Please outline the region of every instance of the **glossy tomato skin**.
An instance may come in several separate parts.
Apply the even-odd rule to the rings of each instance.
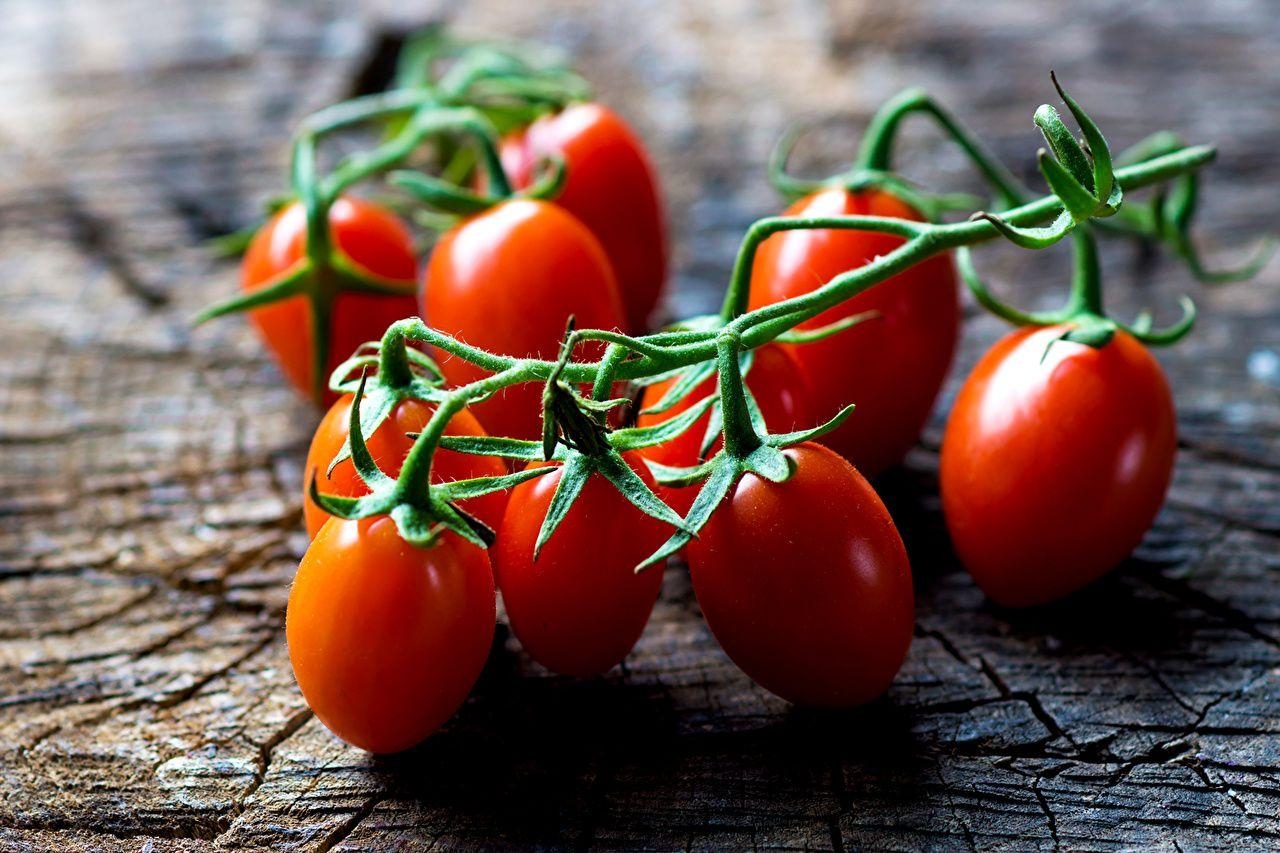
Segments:
[[[708,625],[728,656],[757,683],[794,704],[821,707],[851,707],[870,701],[886,691],[905,658],[914,625],[912,576],[905,548],[888,511],[867,481],[846,460],[821,445],[806,443],[784,451],[795,464],[795,473],[784,483],[773,483],[747,473],[686,548],[694,591]]]
[[[625,324],[612,269],[598,241],[580,221],[554,204],[530,200],[510,200],[470,218],[445,234],[434,248],[425,276],[422,297],[425,316],[433,327],[486,350],[513,356],[555,358],[569,317],[574,315],[578,328],[619,329]],[[491,435],[531,439],[541,434],[541,383],[512,386],[471,408]],[[441,352],[439,365],[450,384],[460,386],[488,375],[471,364]],[[600,354],[598,348],[585,346],[580,352]]]
[[[326,474],[329,464],[341,449],[349,434],[349,420],[354,397],[348,393],[336,401],[323,418],[314,436],[307,456],[303,488],[305,521],[309,536],[314,538],[330,516],[310,499],[309,488],[314,473],[321,493],[352,497],[368,494],[368,488],[355,471],[354,464],[348,459],[338,464],[331,474]],[[397,476],[414,442],[407,434],[422,432],[434,411],[434,406],[423,401],[408,399],[398,404],[379,428],[365,439],[371,454],[387,476]],[[459,453],[437,448],[432,460],[432,482],[442,482],[507,474],[506,465],[497,458]],[[501,522],[506,500],[505,493],[496,492],[460,503],[462,507],[495,530]],[[445,430],[445,435],[482,436],[486,433],[469,410],[463,409],[451,418]]]
[[[792,354],[780,345],[766,344],[756,350],[745,380],[771,433],[788,432],[815,426],[809,390]],[[700,463],[700,449],[711,417],[708,412],[687,431],[672,441],[638,451],[647,459],[671,467],[689,467]],[[640,414],[637,426],[649,426],[671,419],[695,405],[715,391],[717,378],[713,375],[687,397],[668,411],[658,414]],[[686,514],[697,496],[698,486],[680,488],[660,488],[662,498],[680,514]],[[674,380],[669,380],[646,388],[640,403],[640,410],[659,402]],[[714,455],[723,444],[722,439],[715,442],[708,455]]]
[[[417,279],[417,261],[411,233],[399,219],[379,205],[348,196],[337,199],[330,211],[331,242],[358,267],[383,278],[405,282],[410,290],[402,297],[345,293],[336,298],[331,324],[329,361],[324,379],[363,342],[380,338],[390,324],[418,313],[411,283]],[[311,309],[305,297],[299,296],[250,311],[249,318],[290,382],[306,397],[312,395]],[[279,210],[254,236],[241,263],[242,289],[249,293],[272,283],[304,259],[306,242],[305,212],[298,202]],[[338,395],[326,391],[325,405],[331,405]]]
[[[622,661],[636,643],[648,621],[662,583],[662,567],[653,567],[637,574],[633,568],[659,548],[672,532],[671,528],[634,508],[603,476],[591,475],[578,500],[534,561],[533,552],[539,529],[560,479],[560,471],[521,484],[513,490],[499,535],[491,553],[511,628],[530,657],[557,673],[586,677],[603,673]],[[655,485],[643,462],[630,453],[624,457],[651,489]]]
[[[648,155],[636,134],[617,114],[598,103],[578,103],[536,121],[522,132],[508,136],[500,149],[504,166],[516,187],[527,187],[533,180],[538,162],[554,154],[564,159],[567,177],[556,203],[581,220],[599,239],[613,265],[626,314],[628,330],[643,331],[661,296],[667,269],[667,243],[657,179]]]
[[[810,388],[817,420],[826,420],[850,402],[858,408],[839,429],[820,440],[853,462],[868,477],[900,462],[917,440],[949,369],[957,339],[960,320],[954,269],[948,256],[934,256],[803,324],[802,328],[817,328],[849,316],[872,310],[880,315],[825,340],[791,347]],[[773,235],[760,246],[753,269],[749,307],[753,309],[811,292],[839,274],[861,266],[898,248],[903,238],[885,234],[833,230],[795,231]],[[786,216],[868,215],[920,220],[920,214],[896,197],[882,191],[848,192],[841,188],[826,188],[798,201],[785,211]]]
[[[1157,515],[1170,481],[1176,450],[1175,412],[1169,386],[1158,363],[1138,341],[1122,331],[1100,350],[1069,342],[1050,343],[1064,328],[1016,329],[991,348],[979,362],[956,398],[941,449],[940,488],[946,520],[957,555],[989,598],[1006,606],[1028,606],[1052,601],[1084,587],[1119,564],[1137,546]]]
[[[374,753],[394,753],[418,744],[450,718],[462,704],[482,671],[492,642],[495,622],[495,594],[489,561],[484,551],[448,534],[432,548],[420,549],[403,542],[390,518],[379,517],[357,521],[333,519],[325,524],[303,557],[290,594],[286,624],[290,660],[301,691],[318,718],[343,741]]]

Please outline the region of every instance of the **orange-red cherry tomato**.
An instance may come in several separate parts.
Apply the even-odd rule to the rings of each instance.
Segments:
[[[808,389],[793,356],[780,345],[767,344],[757,349],[746,377],[746,384],[756,401],[771,433],[788,432],[815,426]],[[646,458],[670,467],[691,467],[702,461],[700,450],[711,417],[709,413],[699,419],[690,429],[671,441],[638,451]],[[637,426],[649,426],[671,419],[715,392],[717,379],[713,375],[673,408],[660,414],[640,414]],[[687,513],[697,495],[697,485],[682,488],[664,487],[660,492],[664,500],[682,515]],[[640,403],[641,410],[659,401],[675,380],[668,380],[646,388]],[[724,443],[718,438],[707,455],[714,455]]]
[[[368,493],[368,487],[359,477],[350,458],[336,465],[331,474],[326,474],[328,467],[348,438],[350,412],[355,396],[348,394],[336,401],[323,418],[315,433],[307,456],[303,489],[305,522],[309,535],[314,538],[324,524],[331,516],[309,498],[309,486],[314,473],[320,492],[355,498]],[[423,431],[434,411],[434,405],[409,398],[398,404],[374,433],[364,437],[371,454],[387,476],[398,476],[404,460],[415,442],[407,434]],[[499,476],[508,473],[506,465],[498,458],[458,453],[445,449],[436,449],[432,459],[432,482],[443,482],[489,476]],[[500,524],[506,501],[505,493],[496,492],[461,502],[463,508],[495,530]],[[445,429],[445,435],[482,436],[485,432],[473,415],[464,408],[451,418]]]
[[[380,517],[355,521],[333,519],[326,523],[303,557],[290,594],[286,623],[290,660],[302,694],[320,721],[346,742],[374,753],[394,753],[418,744],[448,720],[463,703],[483,669],[492,641],[495,622],[495,594],[489,561],[484,551],[447,533],[435,546],[423,549],[404,543],[390,518]]]
[[[648,155],[635,133],[616,113],[597,103],[580,103],[538,120],[523,131],[506,137],[501,150],[503,164],[517,188],[531,184],[538,161],[553,155],[563,158],[567,177],[556,203],[579,218],[598,237],[613,265],[626,314],[627,329],[638,332],[645,329],[663,290],[667,265],[666,233],[657,180]]]
[[[847,707],[867,702],[885,692],[904,660],[913,632],[913,589],[909,561],[898,532],[879,496],[851,464],[824,446],[806,443],[784,451],[796,466],[791,478],[775,484],[748,472],[686,548],[694,591],[709,628],[730,658],[757,683],[790,702],[806,706]]]
[[[606,671],[621,662],[640,638],[661,588],[661,566],[636,573],[633,568],[661,546],[673,529],[636,509],[604,478],[594,473],[585,484],[578,500],[534,561],[534,544],[561,476],[559,471],[521,484],[512,491],[503,523],[491,554],[512,630],[530,657],[557,673],[589,677]],[[628,453],[627,462],[652,489],[654,481],[642,461]]]
[[[330,225],[333,247],[347,256],[354,265],[382,278],[406,282],[407,292],[403,295],[340,293],[335,300],[330,326],[328,362],[323,380],[363,342],[379,339],[391,323],[418,313],[413,288],[418,268],[412,235],[399,219],[379,205],[353,197],[341,197],[330,208]],[[296,296],[250,311],[249,319],[291,383],[304,395],[311,397],[313,388],[311,309],[306,297]],[[242,287],[248,293],[275,282],[305,258],[306,218],[301,204],[293,203],[281,210],[257,231],[244,256],[241,269]],[[329,406],[338,396],[327,391],[323,402]]]
[[[851,402],[858,407],[842,426],[820,440],[852,462],[869,477],[901,461],[918,439],[951,363],[960,324],[955,274],[949,257],[934,256],[804,323],[801,328],[817,328],[849,316],[873,310],[880,315],[825,340],[791,347],[811,391],[816,419],[825,420]],[[753,269],[749,307],[753,309],[811,292],[841,273],[860,267],[900,246],[903,238],[880,233],[834,230],[798,230],[771,235],[759,249]],[[920,220],[918,212],[894,196],[880,190],[850,193],[841,188],[826,188],[798,201],[785,211],[786,216],[862,215]]]
[[[1170,480],[1176,451],[1176,421],[1171,392],[1160,366],[1143,345],[1121,330],[1102,348],[1055,340],[1065,327],[1016,330],[996,343],[979,362],[960,391],[946,428],[941,453],[940,488],[947,525],[957,554],[980,587],[994,601],[1012,607],[1050,602],[1084,587],[1119,564],[1137,546],[1158,513]]]
[[[511,356],[555,358],[569,317],[574,315],[578,328],[620,329],[625,323],[614,275],[600,243],[580,221],[554,204],[530,200],[510,200],[466,220],[444,235],[434,249],[425,275],[422,300],[429,325],[482,349]],[[508,388],[471,407],[482,425],[492,435],[530,439],[540,435],[542,384],[529,383]],[[440,352],[440,366],[451,385],[466,384],[489,375],[469,362]],[[587,346],[580,352],[599,355],[600,348]]]

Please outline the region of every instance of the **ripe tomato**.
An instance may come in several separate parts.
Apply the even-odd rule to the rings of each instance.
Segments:
[[[417,261],[411,234],[400,220],[380,206],[354,197],[341,197],[329,208],[332,243],[358,267],[382,278],[406,282],[409,288],[417,276]],[[348,358],[362,342],[379,339],[391,323],[417,314],[417,306],[411,289],[401,296],[340,292],[334,302],[329,341],[330,345],[325,377]],[[250,311],[249,318],[290,382],[309,398],[313,391],[311,309],[305,296],[297,296]],[[296,266],[305,257],[306,219],[302,204],[294,203],[281,210],[256,233],[244,256],[241,269],[242,287],[248,293],[272,283]],[[326,391],[324,405],[330,405],[338,395]]]
[[[823,421],[851,402],[857,409],[840,428],[822,438],[822,443],[838,451],[869,477],[899,462],[917,440],[948,370],[958,334],[959,316],[955,275],[949,257],[935,256],[806,322],[801,328],[816,328],[872,309],[880,315],[823,341],[791,347],[812,394],[815,418]],[[799,230],[772,235],[759,249],[753,269],[750,298],[752,309],[811,292],[837,275],[856,268],[899,247],[903,239],[892,235],[839,230]],[[827,188],[800,200],[784,213],[788,216],[867,215],[919,220],[919,214],[894,196],[878,191],[850,193],[841,188]]]
[[[301,691],[318,718],[343,741],[375,753],[393,753],[418,744],[450,718],[462,704],[483,669],[492,641],[495,621],[495,595],[489,560],[483,551],[448,533],[432,548],[420,549],[403,542],[390,518],[380,517],[355,521],[333,519],[325,524],[303,557],[290,594],[286,624],[290,660]]]
[[[1016,330],[1002,339],[980,360],[957,397],[946,429],[941,452],[940,487],[945,516],[955,550],[979,586],[996,602],[1013,607],[1048,602],[1080,589],[1116,566],[1137,546],[1157,514],[1170,480],[1176,449],[1175,410],[1162,369],[1142,344],[1121,330],[1101,349],[1061,341],[1048,345],[1065,327]]]
[[[662,585],[662,570],[656,567],[637,574],[633,568],[662,545],[672,529],[635,508],[602,476],[594,474],[586,481],[579,498],[534,561],[533,550],[541,525],[562,475],[558,471],[518,485],[512,492],[499,534],[491,554],[512,630],[530,656],[549,669],[562,674],[588,676],[603,673],[622,661],[642,634]],[[655,485],[644,463],[630,453],[624,458],[651,489]]]
[[[422,296],[425,315],[432,326],[482,349],[513,356],[555,358],[569,317],[575,316],[579,328],[617,329],[625,325],[612,269],[598,241],[581,222],[555,205],[539,201],[511,199],[466,220],[444,235],[434,249],[425,276]],[[485,429],[492,435],[530,439],[540,435],[542,386],[537,382],[511,387],[472,407]],[[459,385],[480,379],[488,374],[467,362],[441,352],[439,365],[450,384]],[[600,353],[600,348],[586,347],[583,351]]]
[[[783,483],[773,483],[750,473],[744,476],[687,548],[692,585],[707,624],[730,658],[760,685],[794,704],[842,708],[865,703],[884,692],[901,666],[913,633],[913,588],[908,556],[888,511],[867,481],[845,460],[821,445],[806,443],[784,451],[795,464],[794,474]]]
[[[793,356],[780,345],[766,344],[756,350],[746,381],[771,432],[787,432],[815,426],[808,389]],[[688,430],[672,441],[638,451],[646,458],[671,467],[691,467],[701,462],[700,449],[710,418],[710,412],[701,418]],[[658,414],[640,414],[637,426],[649,426],[671,419],[690,408],[715,391],[717,379],[713,374],[691,394],[668,411]],[[697,495],[698,486],[680,488],[661,488],[661,497],[681,515],[687,513]],[[646,388],[640,403],[641,410],[661,399],[674,380],[670,380]],[[708,453],[713,456],[724,443],[719,438]]]
[[[314,472],[321,492],[352,497],[368,494],[368,488],[359,477],[350,458],[338,464],[329,476],[325,471],[347,440],[351,405],[355,396],[348,394],[336,401],[323,418],[313,438],[306,461],[304,487],[304,513],[308,534],[314,538],[324,524],[331,516],[309,499],[309,486]],[[370,452],[385,474],[398,476],[404,460],[414,443],[406,434],[423,430],[435,409],[431,404],[411,399],[402,401],[372,435],[364,437]],[[500,476],[507,473],[507,466],[498,458],[464,454],[437,448],[432,460],[432,482],[444,482],[486,476]],[[462,507],[495,530],[501,522],[506,500],[504,493],[496,492],[460,503]],[[486,434],[469,410],[464,409],[449,420],[444,434],[477,436]]]
[[[614,268],[626,314],[627,328],[634,332],[643,331],[660,297],[666,275],[667,251],[664,220],[655,174],[645,149],[630,127],[616,113],[597,103],[580,103],[539,119],[523,131],[506,137],[501,147],[502,162],[514,185],[523,189],[532,182],[538,161],[554,154],[564,159],[567,179],[556,203],[580,219],[598,237]]]

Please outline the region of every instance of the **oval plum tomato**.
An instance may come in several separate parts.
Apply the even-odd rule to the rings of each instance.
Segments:
[[[630,332],[644,331],[662,292],[666,275],[667,251],[664,219],[655,174],[643,145],[629,126],[614,112],[597,103],[579,103],[539,119],[523,131],[506,137],[501,147],[502,162],[514,185],[523,189],[531,184],[538,161],[554,154],[564,159],[566,180],[556,203],[580,219],[598,237],[615,270]]]
[[[1080,589],[1115,567],[1137,546],[1157,514],[1170,481],[1176,450],[1175,412],[1170,390],[1160,366],[1142,344],[1121,330],[1102,348],[1055,340],[1065,329],[1061,327],[1019,329],[1004,337],[983,356],[963,386],[951,412],[941,449],[940,488],[946,521],[957,554],[978,585],[993,601],[1013,607],[1046,603]]]
[[[756,349],[745,383],[756,401],[770,433],[788,432],[815,426],[809,391],[792,355],[780,345],[767,344]],[[709,412],[674,440],[638,451],[647,459],[672,467],[692,467],[701,461],[700,449],[711,417]],[[686,398],[664,413],[639,415],[637,425],[643,427],[657,424],[680,414],[715,392],[717,379],[713,374]],[[664,500],[681,515],[688,513],[699,488],[691,486],[682,488],[662,487],[660,493]],[[660,400],[675,380],[668,380],[646,388],[639,407],[641,411]],[[707,455],[714,455],[724,443],[718,438]]]
[[[489,559],[483,551],[448,533],[433,547],[421,549],[403,542],[392,520],[384,516],[360,520],[333,519],[325,524],[302,559],[288,601],[286,630],[290,659],[302,694],[320,720],[343,741],[375,753],[395,753],[416,745],[447,721],[461,706],[483,669],[492,641],[495,622],[495,595]]]
[[[885,692],[904,660],[913,632],[913,585],[907,553],[888,511],[866,479],[843,458],[821,445],[805,443],[784,451],[796,466],[791,478],[775,484],[748,472],[686,548],[694,591],[709,628],[730,658],[758,684],[794,704],[823,707],[849,707],[867,702]]]
[[[535,560],[533,554],[539,531],[562,474],[558,471],[518,485],[512,492],[499,534],[490,552],[512,630],[530,656],[554,672],[579,676],[599,675],[619,663],[631,651],[647,623],[662,583],[662,569],[652,568],[637,574],[634,567],[661,546],[672,530],[634,507],[603,476],[591,474],[577,500]],[[652,489],[653,481],[644,463],[630,453],[623,457]]]
[[[352,197],[341,197],[330,207],[330,226],[333,245],[361,269],[382,278],[404,282],[411,287],[403,296],[344,292],[337,295],[333,308],[326,375],[347,359],[362,342],[379,339],[392,322],[417,315],[417,304],[410,284],[416,280],[418,266],[411,233],[399,219],[379,205]],[[313,391],[311,309],[306,297],[296,296],[249,311],[249,319],[291,383],[310,398]],[[273,283],[305,258],[306,216],[301,204],[295,202],[282,209],[255,234],[241,263],[242,290],[251,292]],[[338,396],[328,391],[323,402],[329,406]]]
[[[580,221],[557,206],[546,202],[519,199],[503,202],[458,224],[440,239],[431,256],[425,276],[422,297],[425,316],[433,327],[483,349],[517,357],[555,358],[569,317],[575,316],[579,328],[619,329],[625,324],[613,271],[598,241]],[[507,388],[471,408],[491,435],[531,439],[540,435],[542,385],[535,382]],[[461,386],[488,374],[468,362],[441,352],[439,363],[448,383]],[[581,352],[600,354],[602,348],[584,347]]]
[[[314,472],[321,492],[355,498],[368,493],[368,488],[358,475],[350,458],[336,465],[331,474],[326,474],[329,465],[348,439],[350,411],[355,396],[348,394],[336,401],[321,421],[312,440],[305,465],[304,498],[304,515],[308,533],[313,539],[330,516],[310,499],[309,487]],[[434,411],[434,405],[419,400],[407,399],[398,404],[374,433],[365,437],[370,453],[383,471],[390,476],[397,476],[414,442],[408,435],[424,429]],[[444,482],[488,476],[500,476],[508,472],[505,464],[497,458],[459,453],[437,448],[432,459],[432,482]],[[504,492],[496,492],[461,502],[462,507],[495,530],[501,522],[506,500]],[[483,436],[485,432],[473,415],[464,408],[451,418],[445,429],[445,435]]]
[[[815,417],[823,421],[851,402],[857,410],[842,426],[820,440],[853,462],[868,477],[900,462],[917,440],[949,368],[958,336],[959,314],[955,273],[948,257],[934,256],[806,322],[801,328],[817,328],[855,314],[875,310],[880,316],[824,340],[791,347],[811,390]],[[772,235],[760,247],[753,268],[749,306],[753,309],[811,292],[837,275],[856,268],[899,247],[903,239],[889,234],[832,230],[799,230]],[[828,188],[800,200],[786,210],[785,216],[869,215],[919,220],[921,215],[896,197],[882,191],[848,192],[841,188]]]

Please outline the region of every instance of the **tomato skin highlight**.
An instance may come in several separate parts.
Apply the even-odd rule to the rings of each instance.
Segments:
[[[790,480],[775,484],[748,472],[686,548],[694,591],[709,628],[730,658],[758,684],[794,704],[819,707],[852,707],[881,696],[901,667],[913,634],[914,598],[910,565],[901,538],[885,506],[864,477],[843,458],[821,445],[806,443],[784,451],[797,466]]]
[[[493,639],[495,620],[495,596],[490,564],[484,551],[448,534],[432,548],[419,549],[404,542],[389,517],[354,521],[333,519],[325,524],[302,559],[289,599],[286,630],[290,658],[299,687],[316,716],[343,741],[374,753],[394,753],[415,746],[446,722],[460,708],[483,669]]]
[[[347,394],[335,401],[318,426],[307,455],[303,488],[305,521],[309,537],[314,538],[331,516],[310,499],[309,487],[314,473],[320,492],[358,498],[370,491],[359,477],[350,458],[339,463],[328,476],[326,470],[347,439],[353,395]],[[407,434],[421,432],[426,426],[435,409],[433,404],[408,398],[398,404],[374,433],[364,438],[371,454],[387,476],[398,476],[405,458],[415,443]],[[499,476],[508,473],[506,465],[497,458],[465,454],[438,448],[432,458],[432,482],[444,482],[488,476]],[[495,530],[501,522],[507,498],[501,491],[461,502],[460,506]],[[451,418],[444,431],[446,435],[481,436],[486,434],[474,415],[464,408]]]
[[[586,482],[579,498],[534,561],[533,552],[540,526],[562,475],[558,471],[521,484],[513,490],[501,528],[491,553],[511,628],[530,657],[556,673],[585,677],[604,673],[622,661],[642,634],[662,586],[662,567],[656,566],[637,574],[633,568],[660,547],[673,530],[634,507],[604,477],[594,474]],[[652,489],[655,483],[641,460],[629,453],[623,457]]]
[[[364,342],[379,339],[391,323],[417,314],[417,306],[411,285],[417,279],[418,265],[411,233],[400,220],[383,207],[349,195],[336,200],[330,210],[331,243],[357,266],[379,277],[405,282],[409,290],[402,296],[342,293],[335,299],[330,332],[330,348],[325,378]],[[311,309],[305,297],[298,296],[249,311],[248,318],[290,382],[310,399],[313,387]],[[300,203],[292,203],[277,213],[255,234],[241,262],[241,289],[249,293],[272,283],[304,259],[306,243],[306,215]],[[331,405],[338,395],[326,390],[324,405]]]
[[[566,168],[565,184],[555,202],[581,220],[599,239],[614,268],[630,332],[643,331],[660,298],[666,278],[668,254],[665,224],[656,175],[645,148],[634,132],[617,114],[597,102],[568,105],[563,111],[540,118],[523,131],[505,137],[501,149],[502,161],[515,187],[526,188],[533,182],[538,161],[554,155],[562,158]]]
[[[821,442],[845,456],[862,472],[870,477],[900,462],[918,439],[951,364],[958,335],[960,316],[955,272],[949,256],[934,256],[800,325],[802,329],[817,328],[872,309],[880,314],[827,339],[790,347],[811,390],[816,420],[825,421],[851,402],[858,407],[840,428],[822,437]],[[813,291],[837,275],[862,266],[902,245],[902,237],[870,232],[827,230],[798,230],[773,235],[760,246],[753,268],[749,306],[752,310]],[[796,202],[785,211],[786,216],[866,215],[921,220],[919,213],[893,195],[874,190],[851,193],[839,187],[820,190]]]
[[[766,344],[756,349],[750,369],[746,376],[746,384],[756,401],[771,433],[783,433],[815,426],[810,392],[795,360],[788,350],[777,344]],[[647,459],[671,467],[690,467],[700,463],[700,449],[711,415],[707,413],[685,432],[671,441],[638,451]],[[659,414],[640,414],[637,423],[641,427],[655,425],[677,416],[716,391],[717,379],[713,374],[688,396],[669,410]],[[697,495],[698,485],[680,488],[660,486],[659,495],[682,516],[687,513]],[[646,388],[639,403],[641,410],[658,402],[675,380],[667,380]],[[716,441],[707,456],[714,455],[723,445],[723,438]]]
[[[1028,606],[1050,602],[1083,588],[1121,563],[1138,545],[1156,517],[1171,478],[1176,451],[1176,420],[1172,395],[1160,366],[1143,345],[1122,330],[1100,350],[1067,341],[1048,344],[1066,328],[1017,329],[996,343],[977,364],[957,397],[944,435],[940,466],[940,488],[945,517],[955,551],[980,588],[994,601],[1005,606]]]
[[[568,318],[574,315],[578,328],[620,329],[624,324],[615,278],[603,248],[587,228],[569,213],[548,202],[516,199],[502,203],[459,224],[444,235],[434,249],[424,279],[422,298],[426,320],[435,328],[488,351],[519,357],[556,358]],[[491,435],[531,439],[540,436],[542,384],[528,383],[508,388],[470,408]],[[470,363],[440,351],[440,368],[451,385],[462,385],[489,375]],[[604,348],[584,345],[581,353],[598,356]]]

